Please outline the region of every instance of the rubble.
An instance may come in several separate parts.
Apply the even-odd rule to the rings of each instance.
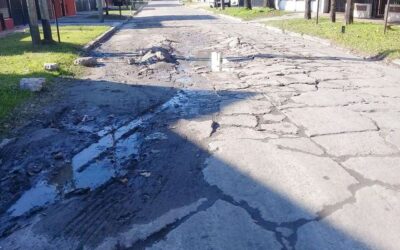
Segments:
[[[176,60],[170,53],[168,49],[161,47],[153,47],[143,55],[140,61],[142,63],[147,64],[151,64],[159,62],[163,62],[174,63],[176,62]]]
[[[28,90],[32,92],[38,92],[42,90],[46,81],[46,79],[44,78],[22,78],[20,81],[20,89],[24,90]]]
[[[135,58],[128,58],[127,61],[128,66],[129,65],[133,65],[137,63],[136,62]]]
[[[238,48],[236,47],[240,46],[241,42],[239,37],[234,37],[228,40],[228,46],[231,48]]]
[[[97,59],[93,57],[80,57],[82,58],[77,58],[74,62],[75,65],[79,65],[87,67],[93,67],[97,65]]]
[[[44,69],[48,71],[55,71],[59,70],[59,65],[56,63],[45,63],[44,65]]]

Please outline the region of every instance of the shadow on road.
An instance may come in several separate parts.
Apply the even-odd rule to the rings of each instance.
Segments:
[[[131,234],[129,244],[135,249],[150,246],[155,242],[163,239],[166,235],[200,211],[205,211],[221,200],[244,210],[259,227],[274,233],[281,245],[285,239],[292,246],[296,245],[297,233],[285,237],[277,228],[284,227],[294,231],[307,222],[321,219],[308,211],[302,201],[290,199],[286,194],[277,192],[275,187],[255,180],[237,166],[211,155],[208,149],[196,141],[174,131],[179,120],[209,119],[224,107],[251,97],[253,93],[247,92],[175,89],[171,87],[139,85],[129,86],[118,82],[83,80],[68,82],[63,93],[64,97],[49,104],[52,108],[20,132],[18,139],[0,150],[2,179],[0,197],[1,203],[0,246],[7,246],[7,236],[16,238],[22,245],[27,244],[15,231],[39,211],[44,215],[33,227],[34,233],[45,236],[53,247],[75,248],[87,245],[93,247],[100,244],[108,237],[115,237],[130,229],[151,223],[168,212],[198,201],[203,198],[207,199],[197,210],[149,232],[145,237]],[[212,166],[220,168],[226,179],[217,180],[223,184],[238,181],[249,188],[248,193],[259,192],[267,199],[257,201],[259,207],[278,207],[281,213],[286,210],[289,219],[292,212],[312,219],[284,220],[280,223],[274,221],[278,214],[271,213],[266,215],[243,199],[239,199],[224,193],[216,186],[205,181],[203,174],[207,158],[217,162]],[[368,248],[361,242],[356,240],[349,232],[345,232],[333,225],[321,222],[326,234],[357,249]],[[35,206],[28,202],[21,202],[24,197],[24,191],[31,192],[40,181],[52,186],[55,193],[39,193],[30,197],[46,201]],[[109,176],[83,175],[90,168],[109,169]],[[11,217],[12,207],[17,210],[18,202],[24,207],[20,216]],[[42,167],[38,172],[28,173],[32,162]],[[308,240],[323,240],[326,235],[309,235]],[[226,235],[214,231],[221,240],[230,244]],[[63,159],[54,158],[54,152],[63,151]],[[113,138],[109,143],[105,138]],[[47,194],[51,199],[45,200]],[[44,132],[50,129],[52,133]],[[235,223],[235,217],[230,223]]]

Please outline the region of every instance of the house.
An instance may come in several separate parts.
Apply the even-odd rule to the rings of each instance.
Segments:
[[[92,11],[97,10],[97,7],[96,0],[77,0],[75,1],[76,5],[76,8],[78,12],[85,11]]]
[[[14,27],[14,22],[12,17],[8,0],[0,0],[0,31],[11,29]]]
[[[387,0],[355,0],[354,12],[354,16],[358,18],[384,18],[385,8]],[[299,12],[303,12],[305,9],[305,4],[304,0],[275,0],[275,5],[278,9],[282,10]],[[400,21],[400,0],[391,0],[391,4],[389,17],[389,21]],[[331,0],[320,0],[320,4],[319,11],[322,13],[330,13]],[[336,0],[336,12],[345,12],[346,0]],[[317,11],[317,0],[312,0],[311,5],[313,13]]]
[[[76,15],[77,10],[76,9],[76,5],[75,0],[47,0],[50,2],[48,3],[53,2],[54,4],[54,13],[52,10],[52,14],[51,16],[53,19],[56,15],[59,18],[65,16],[72,16]]]
[[[0,0],[0,11],[3,15],[9,17],[6,19],[11,19],[15,26],[22,25],[27,25],[29,22],[29,17],[28,13],[26,0]],[[49,6],[50,12],[50,16],[53,20],[56,17],[71,16],[76,14],[75,0],[47,0]],[[35,0],[39,15],[40,19],[40,14],[38,0]],[[54,8],[52,7],[54,2]]]

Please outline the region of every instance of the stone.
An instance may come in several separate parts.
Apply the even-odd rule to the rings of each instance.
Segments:
[[[344,134],[328,135],[312,137],[314,141],[326,149],[327,153],[338,157],[341,156],[368,155],[386,155],[398,153],[398,150],[391,146],[386,143],[384,139],[380,136],[378,132],[372,131],[366,131],[368,132],[346,133]]]
[[[275,133],[284,134],[297,134],[299,130],[298,129],[296,126],[291,123],[287,122],[282,122],[278,123],[266,124],[261,124],[260,127],[263,130],[270,131]]]
[[[153,48],[147,51],[142,57],[140,61],[142,63],[152,64],[155,63],[163,61],[166,62],[170,63],[174,63],[176,61],[175,60],[169,52],[168,49],[163,48],[159,47],[153,47]]]
[[[228,40],[228,46],[231,48],[235,48],[239,46],[241,42],[240,43],[240,38],[238,37],[234,37]]]
[[[64,154],[61,152],[57,152],[53,154],[53,158],[56,160],[60,160],[64,159]]]
[[[28,90],[32,92],[37,92],[41,91],[44,87],[45,82],[46,84],[46,79],[44,78],[22,78],[20,81],[20,89],[24,90]]]
[[[281,249],[282,247],[275,237],[274,232],[265,230],[254,221],[246,211],[238,206],[230,204],[224,201],[218,200],[212,206],[204,211],[200,211],[189,218],[176,228],[166,235],[164,239],[154,244],[148,249],[180,249],[184,250],[189,249],[230,249],[234,250],[251,249]]]
[[[378,181],[393,185],[400,185],[400,157],[359,157],[355,158],[350,158],[342,164],[347,168],[351,169],[357,172],[366,178],[371,180]]]
[[[87,67],[93,67],[97,65],[97,63],[98,63],[96,58],[92,57],[80,57],[82,58],[77,58],[74,62],[75,65],[79,65]]]
[[[342,107],[312,107],[307,108],[295,108],[281,111],[286,115],[296,124],[305,128],[305,133],[309,136],[350,132],[356,132],[370,130],[376,130],[377,128],[371,120],[355,112]]]
[[[308,223],[298,229],[296,246],[295,249],[309,249],[313,250],[326,249],[378,249],[397,250],[400,244],[399,231],[400,233],[400,218],[398,209],[400,206],[400,193],[386,188],[374,185],[375,186],[364,188],[356,193],[354,201],[343,206],[343,208],[335,212],[322,220]]]
[[[137,63],[136,62],[135,58],[128,58],[127,61],[128,66],[129,65],[133,65]]]
[[[55,71],[59,70],[59,65],[56,63],[45,63],[44,65],[44,69],[48,71]]]
[[[246,115],[242,114],[243,115],[227,116],[222,116],[218,118],[218,122],[220,125],[235,126],[252,127],[256,127],[257,125],[257,120],[255,116],[250,115]]]
[[[245,100],[241,101],[233,100],[228,100],[220,103],[220,112],[225,115],[240,114],[262,114],[269,113],[271,110],[272,105],[271,103],[267,101],[257,100]]]
[[[205,180],[211,185],[215,185],[224,193],[230,196],[237,202],[246,202],[252,207],[258,209],[264,219],[278,223],[292,221],[302,218],[313,219],[325,207],[347,199],[352,196],[347,186],[358,182],[351,176],[338,164],[329,158],[280,149],[272,144],[256,140],[239,139],[241,140],[228,140],[213,142],[214,153],[206,160],[203,172]]]
[[[321,155],[325,152],[319,147],[311,140],[308,138],[301,137],[297,138],[281,138],[268,141],[273,144],[278,146],[278,148],[283,149],[289,150],[300,151],[306,153],[308,153],[317,155]]]

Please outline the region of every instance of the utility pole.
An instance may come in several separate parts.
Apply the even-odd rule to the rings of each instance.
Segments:
[[[32,38],[32,42],[33,46],[37,46],[39,45],[41,40],[40,38],[40,34],[38,24],[38,19],[36,5],[35,0],[27,0],[27,6],[29,17],[29,21],[30,33]]]
[[[99,22],[102,22],[100,23],[104,22],[103,7],[103,0],[96,0],[98,10]]]
[[[44,38],[44,42],[47,43],[51,43],[53,42],[52,33],[50,22],[50,13],[48,4],[47,0],[39,0],[38,2],[39,4],[41,17],[43,32]]]

